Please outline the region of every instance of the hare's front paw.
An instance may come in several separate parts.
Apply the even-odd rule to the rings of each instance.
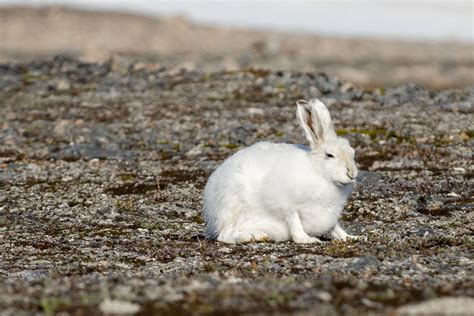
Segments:
[[[351,235],[346,233],[342,228],[339,223],[337,223],[332,230],[330,234],[331,234],[332,238],[336,240],[340,240],[344,241],[352,239],[355,240],[359,239],[359,236]]]
[[[339,237],[333,238],[336,240],[346,241],[351,240],[358,240],[362,237],[360,236],[350,235],[349,234]]]
[[[321,243],[321,240],[315,237],[311,237],[308,235],[298,235],[293,237],[293,241],[296,243]]]
[[[354,240],[358,240],[362,237],[361,236],[353,235],[349,235],[349,233],[346,237],[346,241],[347,239],[352,240],[350,239]]]

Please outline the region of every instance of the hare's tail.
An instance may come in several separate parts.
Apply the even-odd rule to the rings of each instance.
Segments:
[[[219,233],[217,226],[215,222],[213,222],[205,221],[207,222],[206,226],[205,235],[207,239],[212,240],[217,240]]]
[[[204,217],[206,225],[205,235],[207,239],[216,240],[224,232],[235,227],[239,220],[240,215],[245,211],[241,199],[241,193],[236,190],[232,190],[233,192],[222,190],[216,190],[209,199],[205,199],[204,208]]]

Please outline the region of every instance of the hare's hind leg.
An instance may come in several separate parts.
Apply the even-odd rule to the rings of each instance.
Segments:
[[[273,240],[265,232],[257,230],[250,230],[246,231],[234,231],[218,235],[218,241],[229,243],[237,243],[260,242],[267,242]]]

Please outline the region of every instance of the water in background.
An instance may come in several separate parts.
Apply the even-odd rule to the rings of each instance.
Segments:
[[[331,35],[354,36],[369,36],[412,39],[451,40],[474,42],[474,20],[474,6],[472,1],[447,1],[443,2],[427,1],[379,1],[375,0],[359,1],[315,1],[311,2],[293,1],[202,1],[195,0],[181,1],[161,1],[139,0],[106,1],[54,0],[33,1],[11,0],[0,0],[0,4],[26,4],[35,5],[62,4],[78,6],[82,8],[123,10],[144,13],[150,15],[183,15],[194,21],[231,26],[252,27],[290,31],[304,31]]]

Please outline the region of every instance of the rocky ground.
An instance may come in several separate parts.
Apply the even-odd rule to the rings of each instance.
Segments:
[[[473,167],[472,163],[474,87],[433,92],[413,84],[365,90],[324,73],[278,72],[254,69],[220,72],[171,71],[148,64],[129,64],[117,58],[98,65],[61,57],[25,64],[3,64],[0,68],[0,309],[6,315],[70,313],[88,315],[119,312],[142,314],[268,313],[274,312],[328,315],[403,314],[447,311],[467,314],[473,307]],[[227,157],[240,148],[261,140],[299,143],[305,141],[295,119],[295,100],[318,96],[328,104],[338,132],[352,142],[361,172],[355,191],[344,212],[342,222],[349,232],[364,237],[350,242],[325,241],[319,245],[301,245],[290,242],[229,245],[203,239],[204,226],[200,210],[203,187],[209,174]]]

